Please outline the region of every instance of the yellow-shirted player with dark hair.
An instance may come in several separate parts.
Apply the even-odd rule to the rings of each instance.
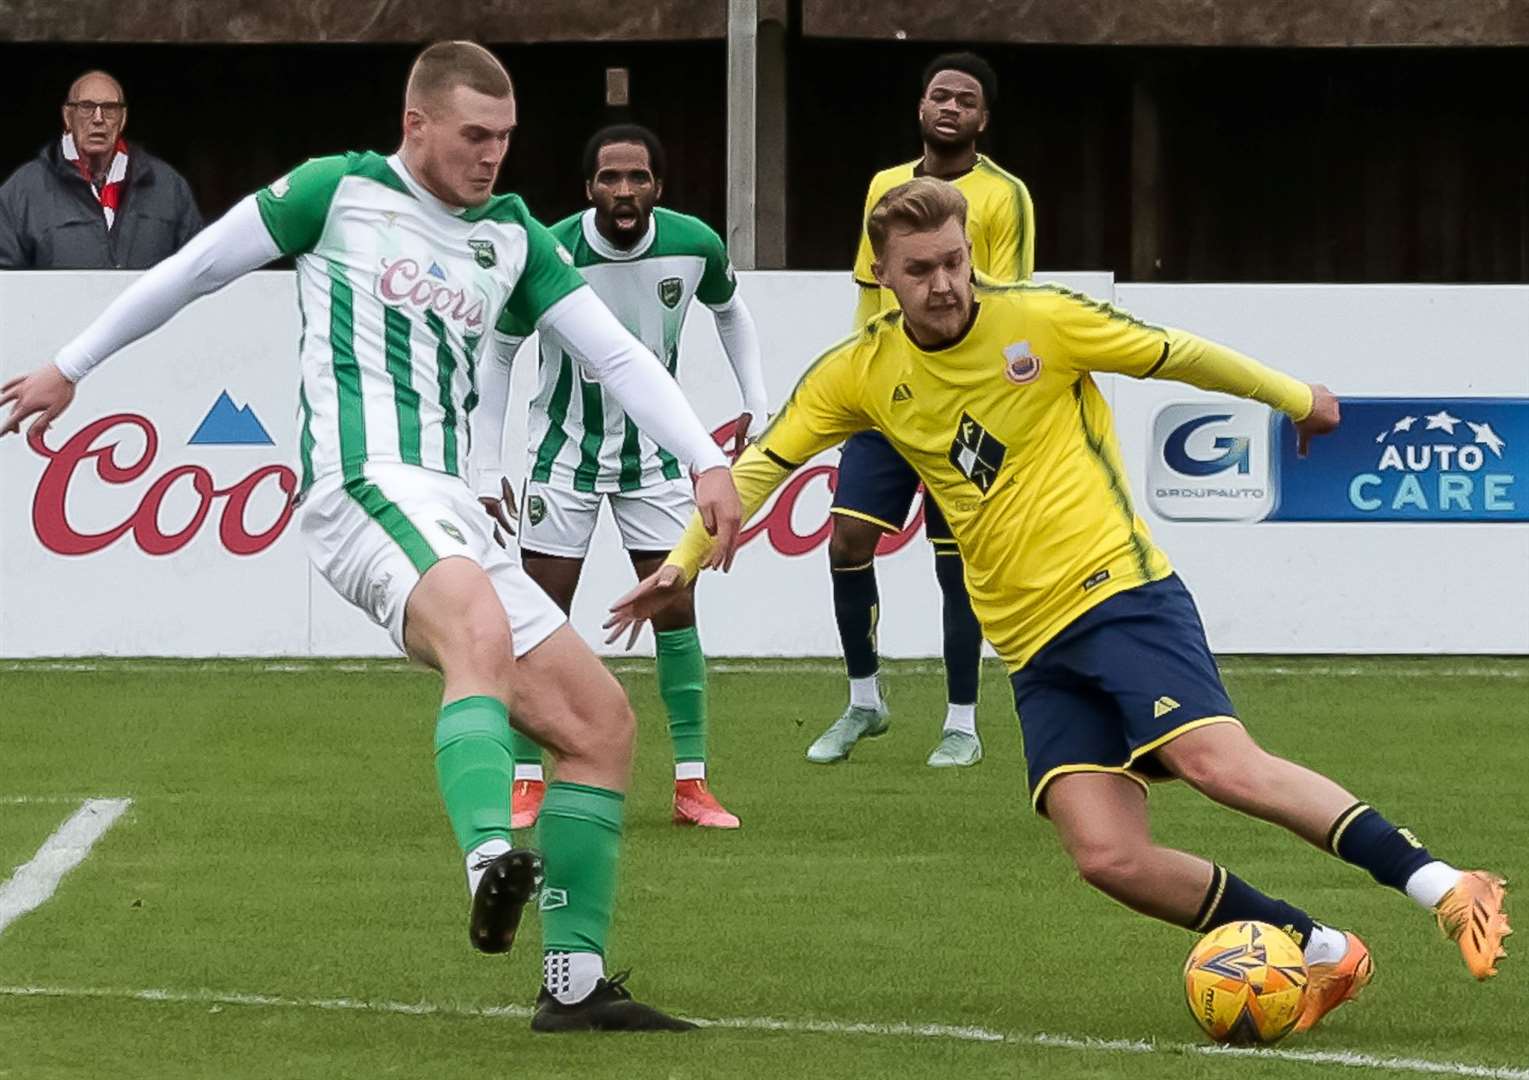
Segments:
[[[1092,372],[1170,379],[1263,402],[1292,418],[1301,444],[1338,426],[1339,403],[1324,386],[1308,386],[1222,346],[1183,332],[1149,325],[1104,304],[1053,286],[974,287],[960,217],[965,204],[951,186],[923,178],[888,192],[870,219],[879,279],[896,291],[901,306],[818,359],[764,435],[732,466],[747,515],[799,464],[851,433],[873,427],[883,431],[945,508],[966,562],[972,601],[987,636],[1010,668],[1035,808],[1050,819],[1085,881],[1137,911],[1199,931],[1246,919],[1283,927],[1304,949],[1311,979],[1300,1030],[1359,993],[1373,973],[1369,953],[1358,937],[1317,923],[1304,911],[1260,892],[1216,863],[1152,843],[1145,796],[1147,777],[1182,779],[1214,801],[1285,827],[1432,909],[1478,979],[1494,975],[1508,926],[1503,879],[1484,871],[1457,871],[1330,779],[1260,749],[1240,723],[1219,678],[1194,602],[1132,507],[1107,405]],[[615,605],[610,627],[625,632],[681,592],[711,547],[703,526],[694,519],[668,565]]]
[[[997,94],[996,73],[974,53],[954,53],[937,57],[925,68],[918,117],[925,150],[922,157],[876,172],[868,187],[862,222],[866,221],[881,198],[893,188],[918,177],[931,176],[948,181],[960,191],[968,203],[966,231],[971,244],[971,263],[978,272],[999,282],[1027,281],[1033,276],[1035,252],[1034,210],[1029,192],[1022,181],[976,150],[976,140],[987,128]],[[875,256],[868,232],[862,228],[853,271],[858,290],[856,326],[898,305],[894,292],[879,283],[874,272]]]
[[[856,433],[844,443],[834,489],[829,554],[834,613],[849,682],[849,706],[806,750],[809,761],[825,764],[844,760],[859,739],[885,733],[890,718],[878,676],[877,624],[882,610],[874,558],[881,538],[902,528],[919,489],[919,476],[877,430]],[[921,175],[950,181],[967,200],[966,229],[974,270],[996,281],[1027,281],[1033,272],[1035,231],[1030,195],[1022,182],[976,151],[977,138],[987,129],[998,94],[997,74],[982,58],[964,51],[937,56],[923,71],[917,117],[924,151],[920,158],[876,173],[868,190],[862,225],[888,190]],[[923,499],[925,532],[934,549],[936,577],[942,594],[942,649],[947,683],[947,709],[939,742],[926,761],[934,767],[971,766],[982,758],[976,723],[982,632],[967,594],[960,552],[936,499]],[[854,270],[859,296],[854,329],[898,305],[895,294],[878,283],[870,234],[863,228]]]

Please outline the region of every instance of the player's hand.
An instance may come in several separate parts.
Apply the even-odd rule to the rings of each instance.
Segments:
[[[624,633],[629,634],[624,648],[629,649],[633,646],[644,623],[686,591],[686,584],[680,566],[664,565],[612,605],[610,617],[603,626],[610,632],[605,641],[607,645],[613,643]]]
[[[39,417],[29,428],[29,435],[39,437],[46,432],[52,421],[70,405],[75,395],[75,385],[66,378],[53,363],[48,363],[27,374],[13,378],[0,387],[0,409],[9,404],[12,408],[0,426],[0,438],[13,432],[19,432],[24,421],[35,414]]]
[[[741,515],[741,503],[729,469],[723,466],[715,466],[699,474],[694,481],[696,504],[706,530],[716,541],[704,565],[705,569],[730,570],[736,551]]]
[[[508,478],[501,477],[501,494],[499,498],[480,494],[479,500],[485,511],[494,523],[494,539],[501,547],[508,548],[508,538],[515,536],[515,522],[518,515],[515,497]]]
[[[733,440],[731,448],[726,451],[730,459],[734,460],[740,455],[751,440],[750,431],[752,427],[754,418],[751,412],[745,411],[739,415],[735,423]]]
[[[1297,434],[1297,456],[1303,458],[1307,456],[1310,439],[1314,436],[1327,434],[1337,429],[1341,421],[1339,400],[1325,385],[1311,384],[1314,405],[1306,418],[1294,423]]]

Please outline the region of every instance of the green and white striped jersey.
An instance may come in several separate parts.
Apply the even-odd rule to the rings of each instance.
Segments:
[[[551,235],[572,253],[574,266],[621,323],[676,374],[680,335],[692,298],[711,306],[727,305],[737,288],[722,239],[700,219],[661,208],[654,209],[647,235],[629,251],[616,248],[598,233],[592,208],[552,225]],[[528,432],[528,479],[582,492],[624,492],[685,476],[676,458],[640,431],[614,399],[579,363],[543,335],[539,360],[538,388],[530,409]],[[499,327],[510,338],[527,337],[532,329],[519,312],[509,311]]]
[[[398,157],[366,152],[311,160],[256,194],[260,216],[282,253],[296,257],[301,324],[302,491],[317,478],[338,471],[349,481],[360,479],[367,462],[400,462],[468,479],[469,418],[477,400],[476,370],[488,333],[502,317],[533,327],[548,308],[583,284],[570,255],[513,195],[496,196],[473,209],[450,208],[412,178]]]

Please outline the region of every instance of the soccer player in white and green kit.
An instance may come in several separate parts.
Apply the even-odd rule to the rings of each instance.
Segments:
[[[0,386],[0,406],[11,404],[1,436],[36,414],[35,436],[72,401],[75,382],[114,353],[157,328],[188,303],[283,255],[295,257],[302,321],[299,528],[315,567],[338,592],[388,630],[397,646],[444,676],[443,702],[435,726],[435,768],[446,811],[466,862],[470,940],[483,952],[504,952],[512,942],[523,907],[540,889],[545,981],[532,1022],[533,1030],[680,1029],[693,1026],[633,1000],[620,976],[606,980],[603,959],[614,906],[624,793],[630,773],[634,718],[619,685],[520,566],[498,545],[466,474],[479,378],[498,371],[492,328],[503,311],[560,343],[695,474],[696,502],[728,547],[736,547],[738,503],[723,456],[657,359],[625,330],[584,284],[567,253],[513,195],[493,196],[492,189],[517,119],[510,77],[489,51],[468,42],[444,42],[425,49],[410,72],[398,154],[353,153],[310,161],[241,203],[180,251],[135,282],[49,364]],[[552,752],[559,780],[548,791],[539,833],[544,856],[510,847],[510,706],[517,726]]]
[[[582,166],[591,207],[550,227],[592,289],[630,331],[676,372],[680,336],[693,298],[711,309],[743,402],[733,441],[738,451],[765,419],[766,403],[756,326],[741,297],[722,239],[700,219],[655,206],[662,194],[666,155],[656,134],[638,125],[620,123],[597,131],[586,144]],[[682,534],[693,511],[692,491],[675,457],[640,427],[616,399],[555,341],[543,338],[540,348],[538,386],[530,411],[527,471],[519,519],[519,544],[526,571],[566,613],[570,610],[602,502],[607,501],[639,580],[657,570]],[[657,686],[665,707],[675,760],[674,822],[716,828],[738,828],[739,819],[720,804],[707,785],[707,676],[691,592],[655,620]],[[540,749],[530,738],[512,735],[515,763],[512,825],[518,830],[535,824],[545,793]],[[492,499],[500,491],[499,437],[489,425],[503,416],[502,403],[485,399],[477,471],[484,484],[479,493]],[[500,329],[512,342],[524,339],[532,329],[510,311]]]

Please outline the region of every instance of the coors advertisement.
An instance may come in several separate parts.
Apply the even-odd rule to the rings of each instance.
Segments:
[[[64,556],[88,556],[120,542],[132,543],[143,555],[162,557],[179,553],[207,528],[229,555],[243,557],[261,554],[279,540],[293,518],[298,490],[297,472],[279,461],[256,466],[242,476],[216,477],[211,464],[200,461],[166,465],[160,460],[161,431],[148,416],[124,411],[89,421],[55,447],[56,431],[27,438],[29,448],[46,461],[32,501],[32,522],[37,541],[50,552]],[[832,529],[825,502],[837,483],[837,467],[820,463],[798,470],[742,534],[741,545],[762,542],[782,556],[803,556],[825,545]],[[248,446],[247,427],[265,432],[250,406],[236,409],[225,390],[186,446]],[[85,506],[98,502],[101,488],[124,488],[131,509],[104,523]],[[882,555],[896,553],[919,534],[924,516],[921,503],[901,532],[887,537],[878,548]],[[720,447],[730,444],[736,425],[731,421],[712,432]],[[814,495],[811,506],[803,511],[804,495]],[[280,452],[266,434],[272,457]],[[72,412],[64,416],[64,427],[75,417]]]
[[[167,466],[160,460],[160,431],[149,417],[136,413],[116,413],[88,422],[55,448],[48,443],[57,433],[28,437],[28,446],[46,461],[32,501],[32,523],[38,541],[49,551],[62,556],[86,556],[128,540],[147,556],[170,556],[182,550],[209,526],[227,553],[241,557],[257,555],[275,543],[289,525],[298,488],[297,474],[288,465],[275,462],[259,465],[241,476],[215,476],[211,462],[188,462]],[[236,430],[227,430],[217,410],[231,400],[225,391],[188,445],[242,445]],[[92,487],[123,488],[130,492],[128,512],[109,516],[103,521],[89,509]],[[247,406],[244,412],[258,428],[259,423]],[[64,416],[64,427],[74,418],[72,413]]]

